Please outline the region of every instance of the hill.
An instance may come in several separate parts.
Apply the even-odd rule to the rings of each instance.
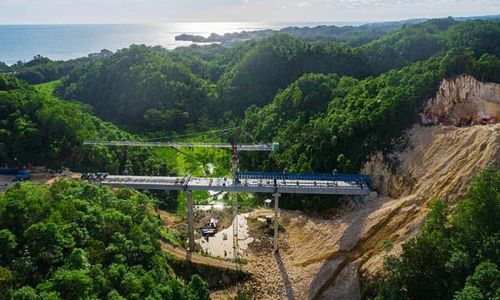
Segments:
[[[337,213],[335,218],[321,218],[309,217],[297,211],[282,211],[280,222],[285,230],[280,237],[281,249],[279,259],[270,251],[262,251],[254,263],[250,262],[248,268],[254,268],[258,276],[248,283],[248,289],[255,292],[256,297],[280,299],[286,299],[290,294],[297,298],[322,299],[360,299],[362,290],[369,288],[359,282],[385,276],[384,259],[390,255],[400,255],[405,242],[419,235],[422,225],[428,217],[430,203],[437,198],[445,199],[451,207],[464,197],[472,181],[485,167],[493,165],[500,160],[500,124],[460,128],[449,126],[422,127],[416,124],[408,133],[407,147],[396,155],[397,165],[376,155],[363,170],[374,179],[374,189],[381,191],[390,191],[390,197],[382,194],[376,199],[368,201],[363,207],[351,207]],[[411,281],[416,288],[420,281]],[[463,288],[464,281],[458,288]],[[371,296],[367,292],[364,297]]]
[[[182,284],[176,277],[160,247],[161,227],[159,220],[150,212],[153,202],[143,194],[131,191],[123,191],[113,192],[109,189],[72,181],[57,181],[51,187],[28,183],[18,184],[0,195],[0,298],[5,299],[152,299],[209,299],[209,289],[199,276],[194,276],[188,284]]]
[[[278,34],[285,34],[295,38],[320,44],[337,43],[352,46],[359,46],[370,42],[386,34],[399,29],[404,26],[408,26],[425,22],[430,19],[422,18],[420,19],[414,19],[391,22],[370,23],[357,26],[346,26],[324,25],[313,27],[288,27],[278,30],[262,30],[246,32],[227,33],[223,35],[219,35],[214,33],[207,37],[196,35],[183,34],[176,36],[176,40],[189,41],[197,43],[219,43],[225,46],[234,46],[243,41],[263,39]],[[453,19],[458,21],[481,20],[496,20],[500,18],[499,14],[489,16],[461,17],[454,17]]]
[[[137,131],[184,131],[188,129],[202,130],[238,122],[250,106],[262,107],[270,103],[279,90],[285,88],[306,73],[335,73],[361,79],[371,76],[376,76],[395,68],[401,68],[453,49],[471,48],[476,59],[486,53],[498,56],[500,49],[498,43],[500,30],[498,21],[474,21],[460,22],[449,19],[438,19],[404,27],[360,47],[351,47],[334,43],[323,46],[305,42],[285,35],[277,35],[258,41],[247,41],[231,49],[216,46],[184,48],[170,51],[142,46],[134,46],[104,58],[80,65],[62,80],[56,92],[61,98],[81,101],[90,104],[98,116]]]
[[[139,174],[158,173],[168,174],[170,169],[152,151],[145,149],[139,149],[128,151],[124,149],[111,149],[103,147],[83,147],[84,140],[105,139],[134,139],[135,137],[112,124],[103,121],[92,114],[89,107],[77,102],[63,101],[54,97],[50,89],[36,88],[20,80],[0,74],[0,116],[2,120],[0,124],[0,159],[3,164],[18,167],[31,165],[57,168],[64,166],[80,171],[93,171],[98,170],[119,173],[128,168],[130,172]]]

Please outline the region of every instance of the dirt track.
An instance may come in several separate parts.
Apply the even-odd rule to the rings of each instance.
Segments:
[[[161,246],[163,251],[169,254],[176,259],[183,261],[188,261],[194,264],[198,264],[203,265],[232,270],[235,271],[239,271],[248,272],[248,269],[243,265],[237,265],[232,262],[214,258],[201,255],[197,253],[189,253],[184,249],[179,247],[175,247],[172,245],[165,242],[162,242]]]

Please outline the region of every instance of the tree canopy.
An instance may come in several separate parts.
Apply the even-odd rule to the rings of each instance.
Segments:
[[[186,129],[187,125],[209,117],[217,107],[210,94],[211,86],[202,79],[194,75],[189,68],[182,63],[177,63],[164,54],[163,50],[144,46],[131,46],[130,48],[121,50],[109,57],[90,64],[79,65],[63,82],[56,93],[67,99],[79,100],[91,105],[97,115],[121,125],[171,131]]]
[[[161,223],[158,218],[150,213],[152,205],[151,200],[143,194],[128,190],[114,192],[107,188],[69,180],[56,181],[52,186],[21,182],[0,195],[0,298],[5,299],[187,299],[209,299],[208,285],[198,276],[194,275],[189,283],[183,284],[176,277],[169,265],[169,260],[162,251],[159,244]]]
[[[404,25],[399,29],[355,47],[333,41],[329,43],[313,43],[296,35],[274,34],[267,38],[242,42],[229,50],[219,45],[186,47],[167,52],[160,47],[133,46],[119,51],[111,56],[77,65],[62,81],[57,94],[66,99],[78,100],[90,104],[99,117],[142,131],[178,131],[193,128],[205,128],[230,122],[239,122],[247,109],[253,105],[262,107],[270,103],[279,91],[287,87],[303,75],[309,73],[338,74],[342,76],[350,76],[359,80],[413,64],[447,52],[454,48],[464,49],[471,48],[477,58],[486,53],[499,57],[500,24],[498,20],[461,22],[449,18],[430,20],[422,23]],[[373,27],[363,26],[355,30],[372,32]]]
[[[127,169],[128,173],[145,174],[168,174],[169,170],[164,160],[160,159],[155,153],[147,149],[112,149],[105,147],[83,147],[84,140],[129,140],[135,137],[113,125],[103,121],[91,114],[88,106],[75,102],[62,101],[46,93],[40,91],[16,79],[0,74],[0,149],[0,160],[4,163],[17,167],[30,164],[47,166],[54,168],[64,166],[83,171],[93,171],[97,170],[120,173]]]
[[[248,109],[242,125],[245,130],[257,140],[273,140],[280,142],[282,151],[269,155],[263,160],[261,155],[252,155],[247,167],[251,169],[288,169],[292,171],[319,171],[328,172],[334,169],[342,171],[356,171],[369,154],[377,150],[387,151],[409,126],[417,120],[417,115],[425,101],[432,97],[442,79],[463,74],[469,74],[489,81],[500,82],[497,72],[492,72],[491,67],[499,64],[499,59],[495,55],[485,54],[476,60],[472,49],[455,48],[444,54],[435,56],[425,61],[416,63],[398,70],[391,70],[381,75],[360,80],[348,76],[306,74],[276,95],[271,103],[262,108],[254,107]]]
[[[443,200],[437,200],[431,203],[431,210],[421,233],[417,238],[412,239],[403,245],[403,252],[400,257],[388,257],[386,264],[388,275],[386,279],[379,282],[377,299],[454,299],[458,300],[467,299],[497,299],[500,295],[500,177],[500,171],[489,168],[482,172],[472,183],[466,195],[457,205],[453,212],[449,214],[450,209]]]

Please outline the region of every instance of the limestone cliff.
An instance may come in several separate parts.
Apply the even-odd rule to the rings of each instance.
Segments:
[[[425,125],[435,125],[439,124],[461,126],[495,123],[500,120],[500,85],[493,83],[483,83],[470,76],[461,76],[451,80],[443,80],[435,97],[428,102],[420,115],[421,123]]]
[[[438,125],[426,126],[416,124],[407,133],[407,148],[386,158],[380,153],[374,154],[362,171],[372,177],[373,186],[382,196],[369,201],[362,207],[354,208],[332,219],[311,218],[299,212],[282,211],[280,222],[286,230],[280,237],[280,255],[275,257],[271,251],[254,258],[249,264],[249,268],[254,268],[256,275],[249,284],[256,299],[360,299],[359,277],[383,274],[383,260],[389,254],[399,254],[403,243],[416,235],[428,212],[428,202],[441,197],[453,205],[466,191],[472,178],[487,166],[500,162],[500,124],[492,124],[463,127]],[[465,125],[464,119],[472,120],[478,116],[483,118],[479,124],[488,123],[499,115],[500,97],[498,85],[480,83],[471,77],[465,76],[443,82],[435,98],[429,100],[423,114],[429,121],[423,122],[429,125],[447,120],[455,125]]]

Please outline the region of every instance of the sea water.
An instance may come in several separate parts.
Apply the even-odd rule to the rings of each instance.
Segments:
[[[36,55],[41,55],[54,60],[64,60],[86,56],[91,53],[100,52],[103,48],[114,51],[135,44],[144,44],[150,46],[160,46],[169,49],[192,44],[191,42],[183,41],[175,41],[175,36],[185,33],[189,34],[207,36],[213,33],[222,34],[231,32],[252,31],[267,29],[279,29],[291,26],[308,27],[323,25],[349,25],[340,23],[167,23],[165,24],[118,24],[96,25],[0,25],[0,60],[10,65],[20,61],[29,61]]]

